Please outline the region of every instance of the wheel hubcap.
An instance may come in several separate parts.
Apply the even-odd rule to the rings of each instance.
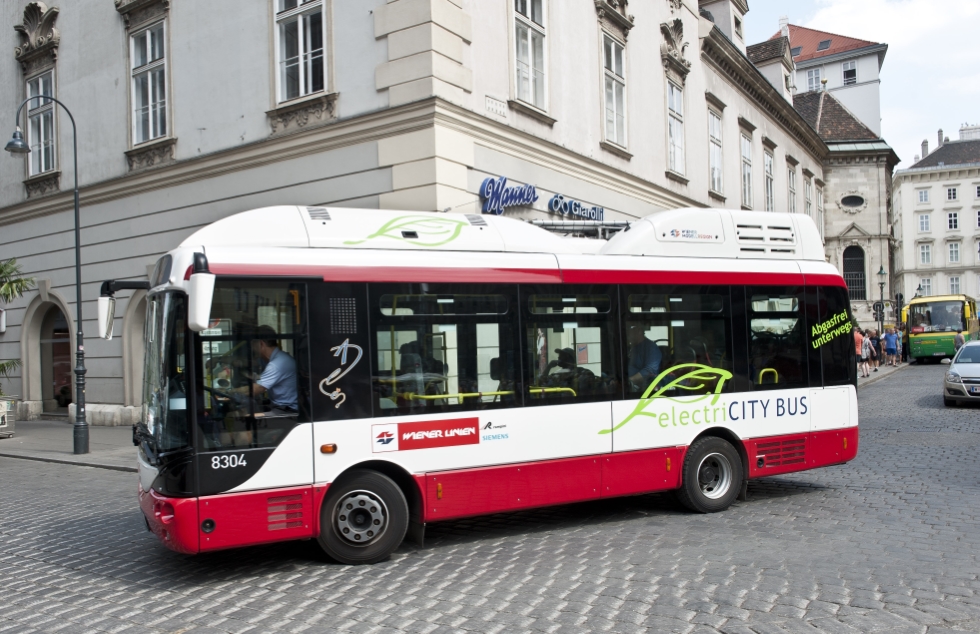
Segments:
[[[699,487],[703,495],[710,499],[717,499],[725,495],[731,487],[732,475],[732,468],[730,463],[724,455],[717,453],[712,453],[703,458],[698,468],[698,479]]]
[[[383,534],[387,526],[388,510],[379,497],[369,491],[354,491],[349,493],[340,500],[335,510],[335,526],[339,535],[351,543],[359,545],[365,545],[373,542]]]

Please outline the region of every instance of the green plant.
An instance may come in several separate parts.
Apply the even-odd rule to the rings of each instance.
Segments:
[[[20,266],[15,258],[0,261],[0,303],[8,303],[20,297],[25,293],[34,288],[35,282],[34,278],[24,277]],[[0,361],[0,379],[8,379],[10,373],[20,367],[21,362],[18,358],[12,360]],[[0,396],[4,395],[1,384],[0,386]]]

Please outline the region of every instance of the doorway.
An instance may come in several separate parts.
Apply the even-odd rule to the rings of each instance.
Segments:
[[[64,314],[58,307],[52,305],[44,315],[41,325],[40,350],[42,389],[42,411],[46,413],[68,414],[68,405],[73,402],[72,385],[72,356],[69,326]]]

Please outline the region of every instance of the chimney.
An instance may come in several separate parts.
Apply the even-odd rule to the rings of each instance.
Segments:
[[[918,163],[920,159],[920,157],[917,153],[914,157],[913,164]]]
[[[780,32],[781,36],[789,38],[788,16],[781,16],[779,20]]]
[[[942,146],[944,137],[943,136],[943,130],[939,128],[938,133],[938,143],[937,148]]]
[[[928,146],[928,140],[924,139],[921,144],[922,157],[924,158],[928,155],[929,151]]]

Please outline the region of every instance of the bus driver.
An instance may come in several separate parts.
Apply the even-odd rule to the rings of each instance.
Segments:
[[[276,333],[270,326],[260,326],[256,331],[252,344],[253,350],[267,363],[261,374],[251,385],[251,396],[256,397],[266,393],[273,408],[294,414],[298,408],[298,399],[296,381],[296,362],[290,355],[279,348]],[[245,394],[249,389],[247,386],[238,389]]]

